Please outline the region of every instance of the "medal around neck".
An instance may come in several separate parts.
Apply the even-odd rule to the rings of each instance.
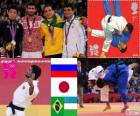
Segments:
[[[30,35],[28,38],[28,42],[31,43],[32,43],[32,39]]]
[[[12,51],[14,48],[13,44],[10,42],[6,44],[6,50],[8,51]]]

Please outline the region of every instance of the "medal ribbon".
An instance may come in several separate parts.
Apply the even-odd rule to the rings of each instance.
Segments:
[[[14,25],[13,21],[11,26],[10,24],[10,20],[9,22],[9,26],[11,35],[12,36],[12,40],[15,40],[17,30],[16,26],[17,28],[16,22],[14,27]]]
[[[51,21],[48,21],[46,18],[46,22],[48,27],[49,32],[51,35],[51,43],[54,44],[54,28],[52,24],[54,23],[55,25],[56,21],[56,16],[55,15],[53,16]]]
[[[54,43],[54,27],[52,26],[50,26],[49,29],[51,36],[51,41],[53,45]]]
[[[66,23],[65,26],[65,43],[67,46],[69,32],[70,30],[70,28],[75,18],[75,16],[72,21],[71,21],[69,26],[67,30],[66,27]]]
[[[32,23],[32,27],[30,28],[29,20],[27,16],[27,22],[29,34],[29,36],[31,36],[34,28],[35,20],[36,18],[33,19]]]

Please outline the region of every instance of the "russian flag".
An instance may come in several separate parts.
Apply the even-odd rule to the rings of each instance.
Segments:
[[[66,58],[68,59],[63,58],[62,60],[57,58],[56,59],[52,59],[51,62],[51,75],[53,79],[53,77],[57,78],[61,77],[61,78],[65,77],[63,78],[67,77],[76,78],[77,76],[77,60],[72,58]]]

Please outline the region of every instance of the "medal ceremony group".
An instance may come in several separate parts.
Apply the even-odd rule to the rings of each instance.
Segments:
[[[42,16],[37,15],[38,11],[37,6],[33,3],[28,3],[26,6],[26,15],[22,17],[17,20],[18,15],[18,11],[17,6],[13,5],[10,5],[7,11],[8,16],[6,20],[0,22],[0,53],[1,57],[12,58],[44,58],[42,57],[49,58],[59,58],[64,57],[62,58],[82,57],[86,57],[85,53],[86,49],[86,39],[87,41],[86,32],[86,17],[82,16],[76,16],[75,13],[75,8],[73,4],[69,3],[65,4],[63,8],[63,17],[65,17],[65,19],[60,16],[54,9],[52,4],[46,4],[42,10]]]

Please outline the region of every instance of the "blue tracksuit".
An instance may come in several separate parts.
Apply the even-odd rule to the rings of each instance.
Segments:
[[[117,64],[113,64],[107,67],[106,70],[108,70],[108,72],[105,76],[103,80],[109,85],[112,86],[114,85],[118,87],[118,91],[120,94],[123,102],[126,103],[127,103],[128,99],[127,92],[129,91],[127,91],[128,75],[128,68],[126,64],[122,61],[119,61]]]
[[[120,41],[124,43],[126,43],[130,40],[131,36],[131,33],[129,32],[122,32],[122,35],[120,35],[117,33],[112,35],[113,38],[112,41],[111,45],[115,47],[118,47],[119,40]],[[119,16],[117,17],[122,16],[121,8],[120,5],[119,0],[115,0],[114,2],[113,0],[115,12],[115,16]],[[109,4],[109,0],[104,0],[103,2],[105,13],[108,15],[112,15],[112,13],[111,8]]]

